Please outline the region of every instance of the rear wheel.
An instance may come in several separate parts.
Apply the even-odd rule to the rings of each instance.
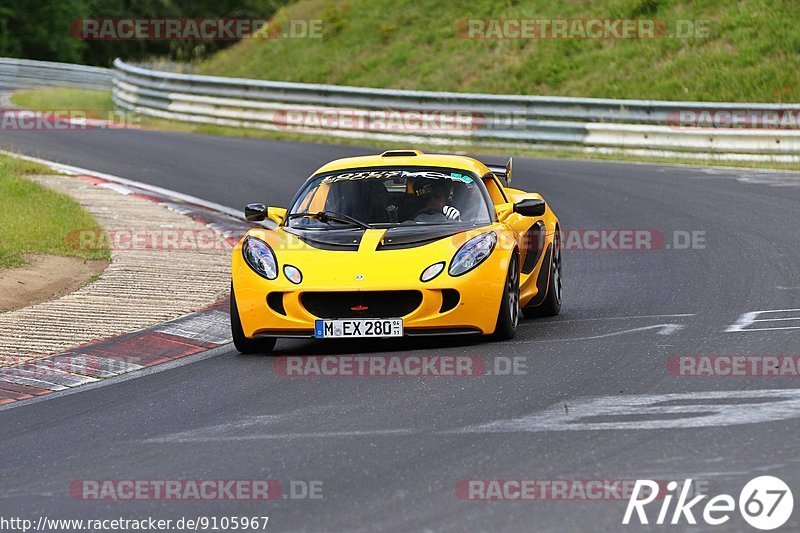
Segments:
[[[559,230],[555,235],[553,247],[553,256],[550,267],[549,281],[545,298],[541,304],[535,307],[528,307],[521,309],[526,318],[553,316],[559,315],[561,309],[562,295],[562,266],[561,243],[561,235]]]
[[[498,340],[508,340],[514,338],[519,320],[520,307],[519,306],[520,297],[518,256],[515,252],[511,257],[500,308],[494,337]]]
[[[276,338],[266,338],[250,339],[245,336],[243,330],[233,288],[231,283],[230,304],[230,315],[231,329],[234,345],[239,352],[248,354],[253,353],[271,353],[276,345]]]

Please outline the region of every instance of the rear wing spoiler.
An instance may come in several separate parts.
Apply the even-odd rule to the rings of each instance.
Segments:
[[[504,181],[506,186],[510,186],[512,177],[512,158],[509,159],[505,167],[497,165],[486,165],[493,174]]]

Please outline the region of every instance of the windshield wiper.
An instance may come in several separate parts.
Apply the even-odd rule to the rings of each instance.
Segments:
[[[363,229],[370,229],[372,226],[351,216],[327,210],[314,213],[310,212],[294,213],[288,215],[287,220],[304,217],[314,218],[326,224],[329,220],[333,221],[357,226]]]

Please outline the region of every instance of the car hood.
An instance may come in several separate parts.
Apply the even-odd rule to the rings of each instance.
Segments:
[[[439,240],[472,230],[477,229],[475,225],[453,224],[443,224],[441,225],[407,226],[398,226],[383,230],[371,230],[375,231],[382,231],[383,235],[376,247],[376,251],[413,248],[433,243]],[[359,229],[324,230],[320,231],[291,228],[282,228],[285,233],[290,234],[311,247],[324,250],[335,251],[358,251],[362,240],[367,230]]]

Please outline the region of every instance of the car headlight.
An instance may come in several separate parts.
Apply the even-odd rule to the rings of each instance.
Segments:
[[[303,277],[301,271],[296,267],[288,264],[283,267],[284,274],[288,280],[294,284],[301,284]]]
[[[443,271],[445,266],[445,262],[443,261],[431,265],[424,270],[419,278],[423,282],[427,282],[435,278]]]
[[[263,277],[270,280],[276,280],[278,273],[277,260],[273,251],[268,244],[261,240],[251,236],[247,236],[244,241],[242,247],[243,256],[247,264],[257,273]]]
[[[464,274],[475,268],[483,262],[492,252],[497,242],[497,236],[495,232],[491,231],[477,236],[466,242],[455,254],[450,264],[449,273],[452,276],[459,276]]]

